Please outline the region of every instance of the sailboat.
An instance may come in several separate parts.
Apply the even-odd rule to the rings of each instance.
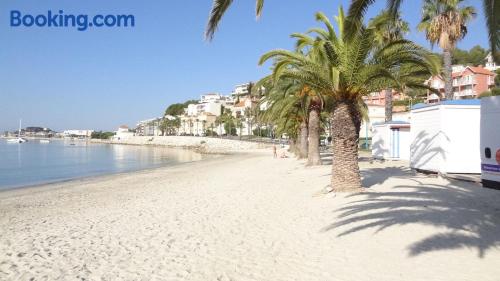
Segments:
[[[7,142],[10,143],[24,143],[28,141],[25,139],[20,137],[21,135],[21,126],[22,120],[20,120],[19,124],[18,137],[13,139],[8,139]]]

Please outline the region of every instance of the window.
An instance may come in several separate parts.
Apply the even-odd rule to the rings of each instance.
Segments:
[[[488,160],[489,159],[491,158],[491,150],[488,146],[485,150],[485,156]]]

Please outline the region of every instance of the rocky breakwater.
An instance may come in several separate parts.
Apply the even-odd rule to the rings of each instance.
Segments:
[[[172,147],[193,149],[201,153],[212,154],[222,154],[243,153],[255,150],[270,148],[271,144],[264,143],[226,139],[202,137],[184,136],[135,136],[124,139],[116,140],[117,139],[109,140],[92,140],[92,142],[131,145],[151,145]]]

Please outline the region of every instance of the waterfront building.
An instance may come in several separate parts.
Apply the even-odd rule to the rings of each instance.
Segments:
[[[181,122],[180,123],[179,134],[184,135],[205,136],[208,130],[213,131],[218,134],[221,132],[220,128],[216,124],[217,116],[208,112],[204,112],[197,115],[184,115],[180,117]]]
[[[158,118],[154,118],[143,120],[138,122],[136,126],[136,135],[141,136],[157,136],[161,135],[161,131],[159,129],[160,124],[163,119],[162,117],[156,117]]]
[[[63,131],[63,136],[66,138],[70,137],[85,138],[90,138],[92,133],[95,131],[93,130],[67,130]]]
[[[127,139],[133,136],[135,136],[135,133],[130,131],[129,127],[126,125],[121,125],[115,133],[115,134],[113,137],[114,140],[122,140]]]

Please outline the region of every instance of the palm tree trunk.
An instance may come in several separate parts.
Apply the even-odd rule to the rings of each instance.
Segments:
[[[358,147],[359,131],[361,122],[360,114],[356,107],[355,102],[344,101],[339,103],[334,109],[333,118],[333,146],[332,177],[331,182],[333,190],[337,192],[356,192],[362,190],[358,161]]]
[[[289,143],[289,147],[288,152],[292,152],[294,149],[295,144],[293,139],[290,139]]]
[[[321,160],[320,156],[319,143],[320,118],[318,110],[311,110],[309,113],[309,124],[308,128],[309,134],[309,140],[308,151],[307,158],[308,156],[307,166],[321,165]]]
[[[453,94],[452,77],[452,58],[451,51],[447,49],[443,50],[444,67],[443,71],[445,86],[445,98],[448,100],[452,100],[454,96]]]
[[[298,157],[299,159],[303,159],[307,157],[308,149],[308,130],[306,120],[303,120],[300,125],[300,140],[299,153]]]
[[[393,101],[392,89],[390,88],[389,88],[385,90],[385,121],[388,122],[392,121],[393,107],[392,105]]]

